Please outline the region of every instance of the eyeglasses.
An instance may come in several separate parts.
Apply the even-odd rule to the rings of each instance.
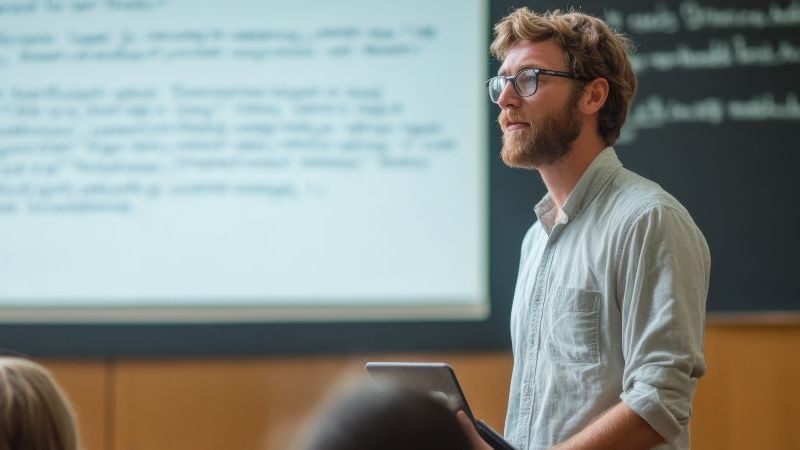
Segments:
[[[508,82],[512,82],[515,90],[518,95],[522,97],[529,97],[536,93],[538,86],[538,80],[540,75],[545,75],[576,79],[580,79],[575,73],[538,68],[527,68],[519,71],[513,76],[497,76],[489,79],[486,83],[491,101],[497,103]]]

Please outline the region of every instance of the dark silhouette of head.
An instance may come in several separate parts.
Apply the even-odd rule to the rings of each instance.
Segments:
[[[469,441],[454,412],[442,401],[425,392],[383,383],[374,383],[348,390],[320,413],[312,430],[307,450],[472,450]]]

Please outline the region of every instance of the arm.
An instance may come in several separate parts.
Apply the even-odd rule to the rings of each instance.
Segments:
[[[604,413],[583,430],[565,442],[553,447],[552,450],[603,450],[607,449],[624,450],[631,450],[648,449],[665,441],[650,425],[624,404],[621,402]],[[458,412],[458,418],[470,441],[474,450],[493,450],[482,438],[464,412]]]
[[[569,439],[553,448],[553,450],[596,450],[604,449],[627,450],[648,449],[665,441],[648,423],[624,404],[620,402],[608,410],[580,432]]]
[[[687,426],[691,412],[691,401],[697,381],[705,371],[703,347],[705,304],[708,287],[710,259],[705,240],[689,216],[683,210],[661,205],[646,209],[629,227],[618,253],[618,304],[622,313],[622,351],[625,361],[620,398],[628,409],[636,414],[668,442],[686,438]]]

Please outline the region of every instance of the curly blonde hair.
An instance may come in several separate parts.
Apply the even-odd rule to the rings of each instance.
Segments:
[[[80,448],[73,411],[66,397],[45,368],[34,362],[20,357],[0,357],[0,424],[0,450],[16,450],[20,449],[31,450],[76,450]]]
[[[524,7],[514,11],[497,23],[494,29],[495,37],[490,47],[491,54],[500,61],[504,60],[511,48],[519,42],[525,40],[536,42],[554,40],[565,52],[567,66],[582,80],[606,79],[609,85],[608,97],[598,116],[598,132],[607,146],[614,144],[619,137],[621,129],[625,121],[637,87],[637,79],[628,55],[633,49],[633,44],[627,37],[614,31],[601,19],[582,13],[571,10],[567,12],[556,10],[538,14]]]

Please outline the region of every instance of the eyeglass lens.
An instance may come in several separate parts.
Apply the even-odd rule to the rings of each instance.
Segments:
[[[513,80],[515,89],[518,95],[525,97],[533,95],[537,88],[538,77],[535,70],[529,69],[520,72],[510,80],[503,76],[493,77],[488,84],[490,98],[493,102],[497,103],[507,83]]]

